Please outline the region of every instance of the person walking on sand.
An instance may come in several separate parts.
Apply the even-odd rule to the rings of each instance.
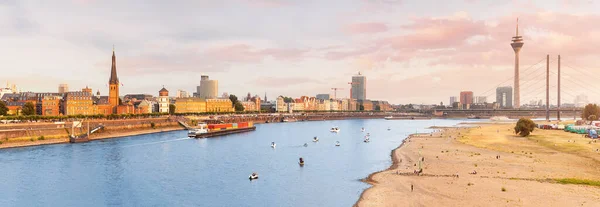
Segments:
[[[413,192],[414,188],[413,184],[411,184],[411,192]]]

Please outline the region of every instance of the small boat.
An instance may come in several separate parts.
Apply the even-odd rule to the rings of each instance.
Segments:
[[[250,180],[258,179],[259,178],[257,173],[253,172],[255,173],[252,173],[249,177]]]
[[[340,130],[338,127],[333,127],[329,130],[332,132],[338,133]]]
[[[364,126],[362,129],[361,127],[361,132],[364,132],[365,131]]]
[[[274,148],[276,147],[276,144],[273,142],[272,141],[271,147]]]
[[[304,166],[304,162],[305,163],[302,157],[300,157],[299,160],[299,164],[300,166]]]
[[[370,139],[368,137],[363,141],[366,143],[370,142]]]
[[[389,126],[387,130],[390,131],[391,129]]]
[[[306,143],[302,146],[307,147],[309,145]]]
[[[369,137],[370,135],[370,133],[367,133],[366,136]]]
[[[338,142],[337,140],[335,146],[340,146],[339,140]]]
[[[313,142],[318,142],[319,141],[318,137],[314,137],[313,140]]]

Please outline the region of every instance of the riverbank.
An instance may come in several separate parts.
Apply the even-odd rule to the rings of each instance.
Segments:
[[[399,147],[392,151],[392,166],[386,170],[372,174],[364,181],[374,186],[363,192],[355,206],[570,206],[593,206],[600,203],[600,187],[594,186],[600,179],[600,154],[595,151],[600,145],[578,135],[556,130],[535,130],[532,136],[526,138],[515,136],[512,130],[513,124],[483,124],[473,128],[447,128],[431,134],[412,135]],[[414,173],[419,164],[422,159],[423,174],[418,175]],[[583,183],[588,185],[559,184],[561,183]]]
[[[90,141],[96,140],[117,138],[140,135],[172,131],[183,130],[184,128],[180,126],[165,126],[167,127],[156,128],[124,130],[107,131],[99,132],[98,134],[94,134],[90,136]],[[0,149],[10,148],[25,147],[43,145],[58,144],[62,144],[69,143],[69,138],[66,136],[49,136],[42,139],[38,138],[23,138],[16,141],[10,140],[14,142],[5,142],[0,145]]]

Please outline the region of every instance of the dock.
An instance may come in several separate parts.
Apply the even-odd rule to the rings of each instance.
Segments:
[[[207,138],[212,137],[221,136],[239,133],[254,131],[256,130],[256,127],[254,126],[250,127],[240,128],[227,129],[210,131],[207,133],[199,134],[194,137],[196,138]]]

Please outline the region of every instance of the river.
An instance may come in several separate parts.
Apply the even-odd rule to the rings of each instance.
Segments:
[[[347,120],[259,124],[256,131],[208,139],[191,139],[186,137],[186,131],[176,131],[75,144],[63,144],[7,149],[0,150],[0,202],[4,206],[352,206],[369,185],[360,181],[371,173],[385,169],[391,164],[390,151],[397,147],[409,134],[417,132],[429,132],[428,126],[452,126],[465,120],[394,120],[373,119],[369,120]],[[248,175],[258,171],[260,179],[249,181]],[[371,136],[371,142],[363,143],[363,137],[367,131]],[[328,131],[332,126],[338,126],[341,130],[338,134]],[[303,168],[297,164],[299,157],[303,157],[306,163]],[[315,143],[311,141],[315,135],[321,140]],[[273,140],[277,145],[275,149],[269,147]],[[336,141],[342,144],[338,147],[334,146]],[[366,132],[361,132],[363,126]]]

